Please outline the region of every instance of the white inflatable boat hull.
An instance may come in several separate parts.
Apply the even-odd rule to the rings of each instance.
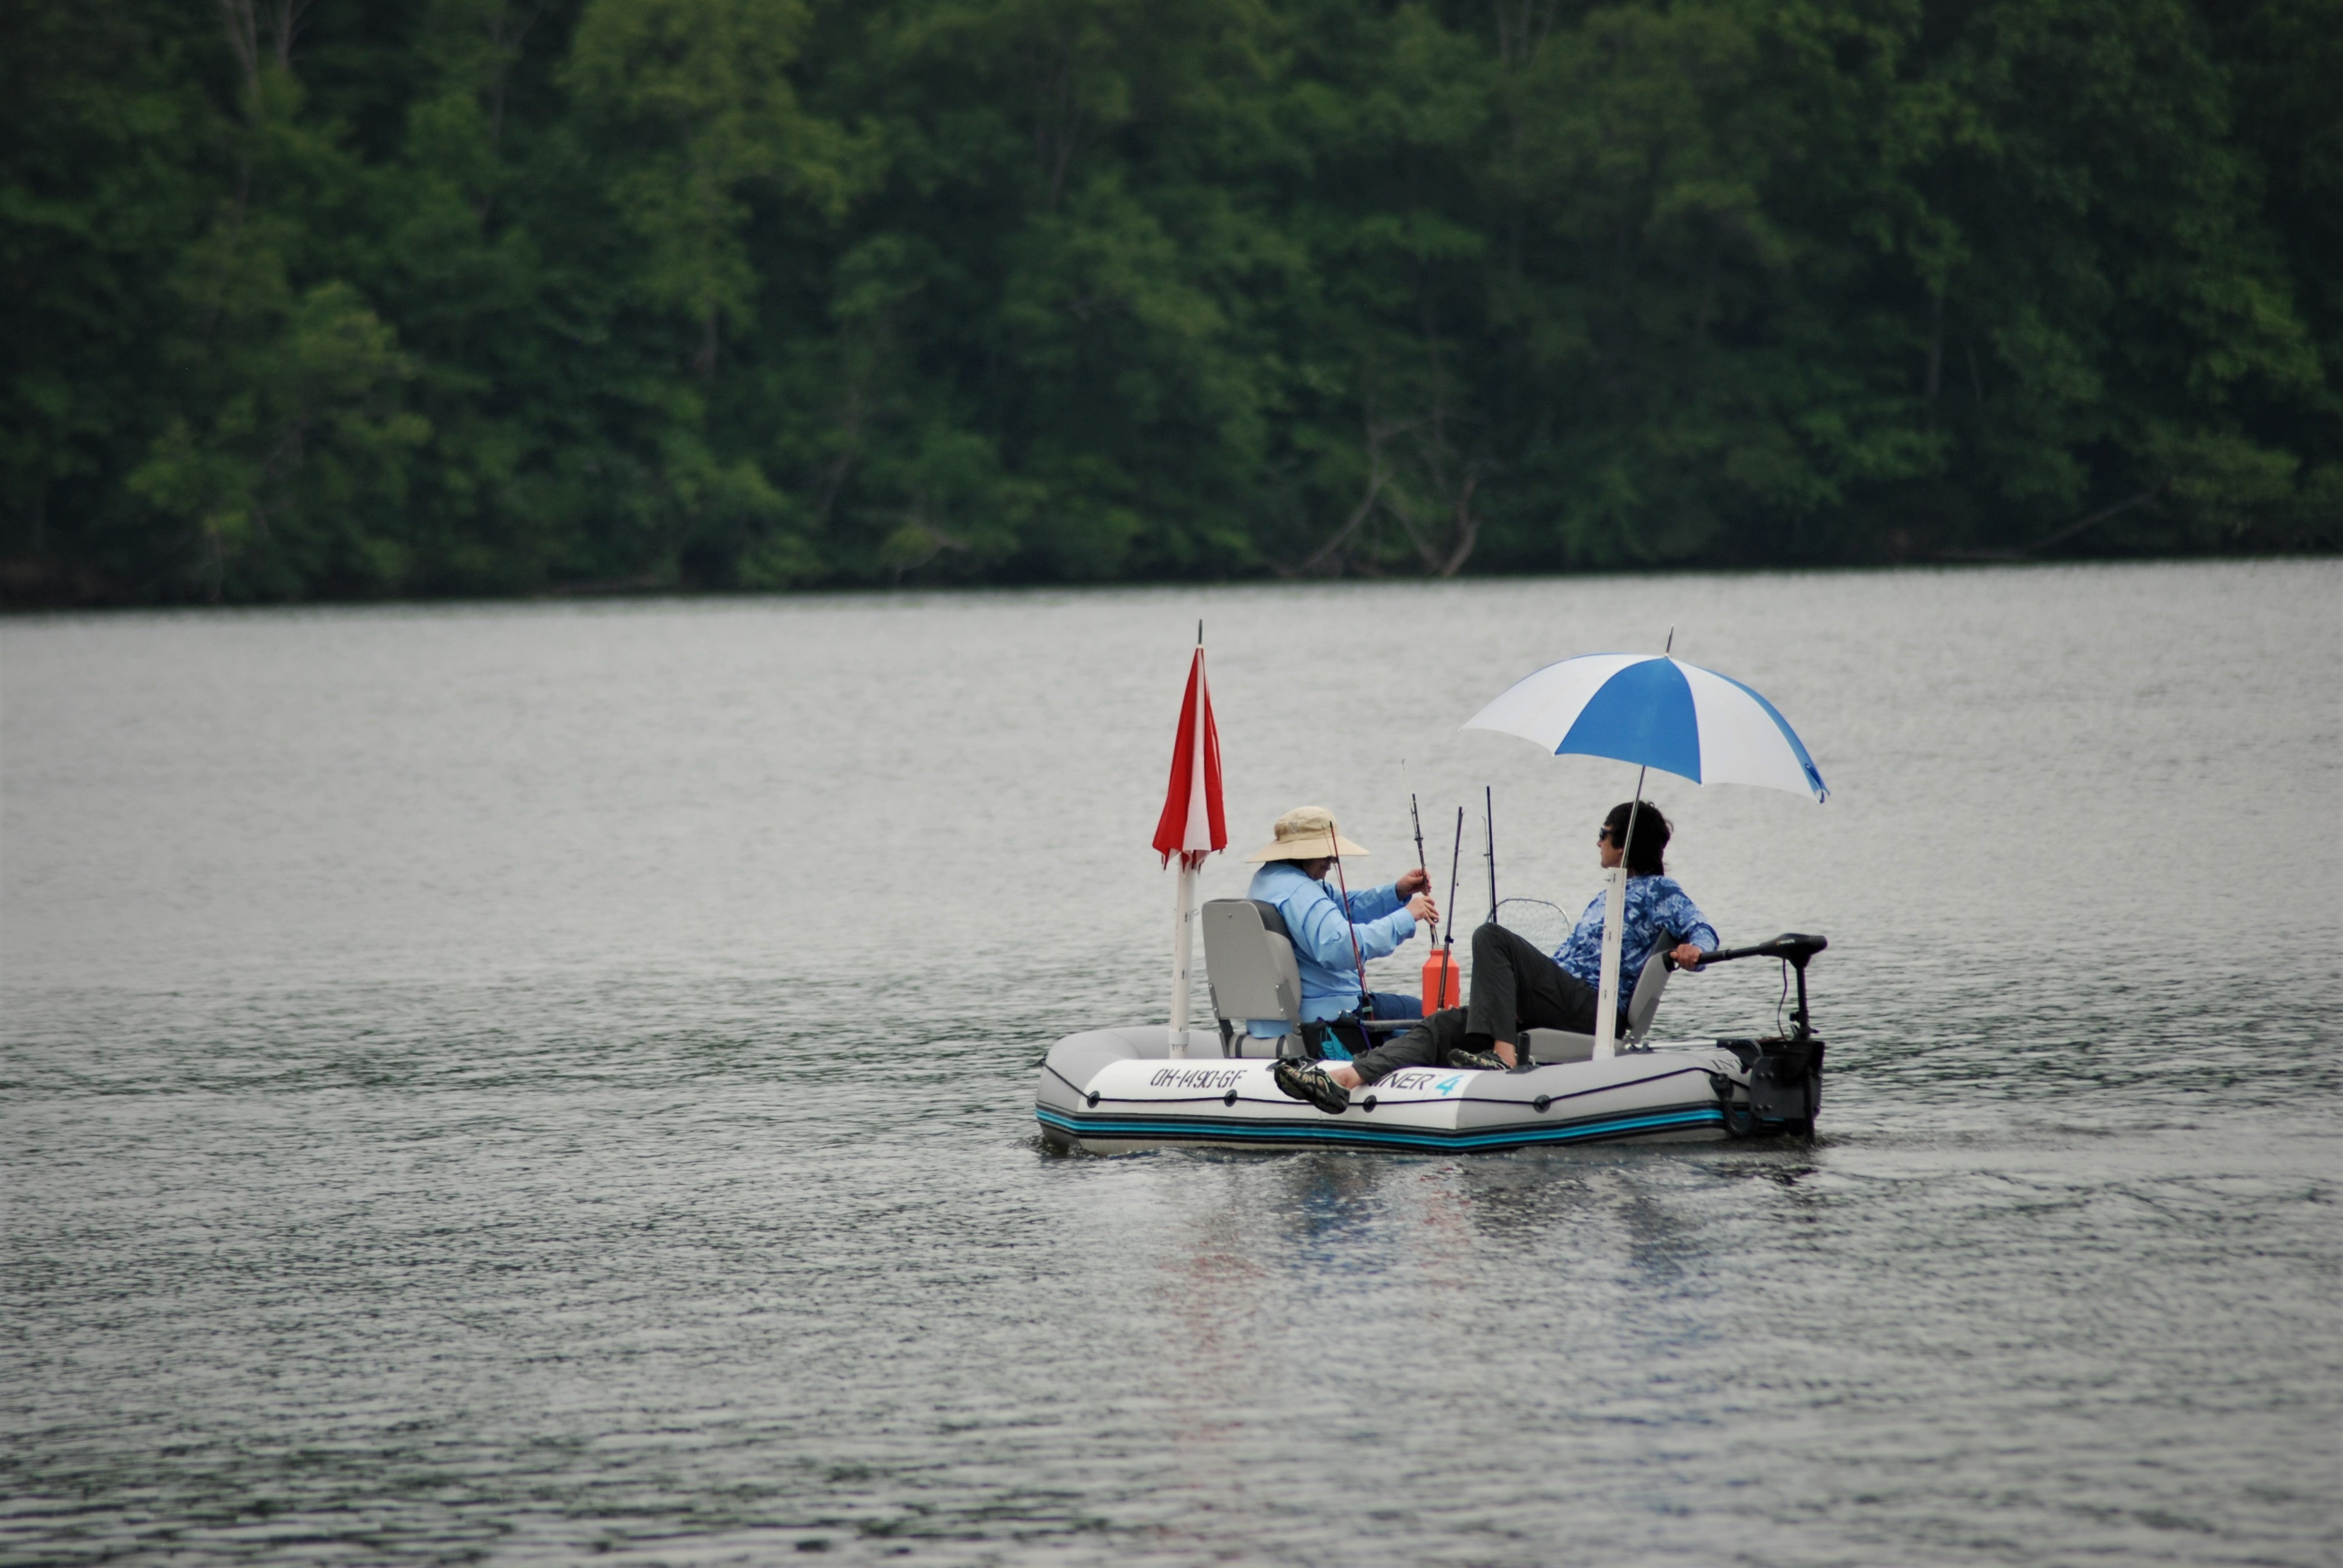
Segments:
[[[1056,1147],[1105,1154],[1175,1145],[1269,1149],[1351,1147],[1443,1154],[1576,1143],[1712,1141],[1784,1129],[1780,1120],[1760,1124],[1750,1111],[1750,1071],[1740,1054],[1722,1044],[1663,1045],[1599,1060],[1544,1066],[1521,1073],[1406,1069],[1352,1094],[1350,1109],[1336,1116],[1286,1096],[1273,1082],[1268,1059],[1221,1057],[1217,1037],[1198,1033],[1186,1060],[1170,1059],[1167,1029],[1158,1024],[1089,1031],[1060,1040],[1041,1067],[1035,1111],[1044,1139]],[[1807,1128],[1819,1101],[1818,1061],[1812,1100],[1803,1105]]]

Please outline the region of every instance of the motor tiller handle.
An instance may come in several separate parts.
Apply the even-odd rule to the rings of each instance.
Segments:
[[[1763,957],[1781,960],[1802,970],[1811,957],[1827,948],[1827,939],[1822,936],[1799,933],[1785,933],[1765,942],[1740,948],[1720,950],[1704,954],[1701,966],[1751,957]]]

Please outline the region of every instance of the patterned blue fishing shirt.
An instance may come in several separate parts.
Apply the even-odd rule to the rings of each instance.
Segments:
[[[1688,941],[1709,951],[1723,946],[1717,933],[1677,882],[1666,876],[1633,876],[1626,881],[1626,912],[1622,940],[1621,1002],[1623,1009],[1654,949]],[[1561,968],[1590,987],[1599,988],[1605,895],[1598,892],[1567,939],[1552,955]]]

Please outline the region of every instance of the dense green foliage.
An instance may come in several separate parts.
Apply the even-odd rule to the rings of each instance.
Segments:
[[[0,452],[0,581],[15,602],[1356,572],[1924,558],[1998,551],[2335,548],[2343,531],[2343,0],[1689,0],[1462,5],[1283,0],[29,0],[5,10],[0,248],[9,316]]]

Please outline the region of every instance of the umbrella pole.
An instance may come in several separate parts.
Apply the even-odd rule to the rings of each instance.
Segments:
[[[1196,871],[1183,854],[1178,879],[1171,1018],[1169,1029],[1170,1057],[1183,1060],[1187,1055],[1192,948],[1192,916]]]
[[[1596,1058],[1608,1058],[1615,1055],[1617,1007],[1620,984],[1629,853],[1647,770],[1640,767],[1627,827],[1621,849],[1621,862],[1609,872],[1602,954],[1594,1047],[1592,1055]]]

